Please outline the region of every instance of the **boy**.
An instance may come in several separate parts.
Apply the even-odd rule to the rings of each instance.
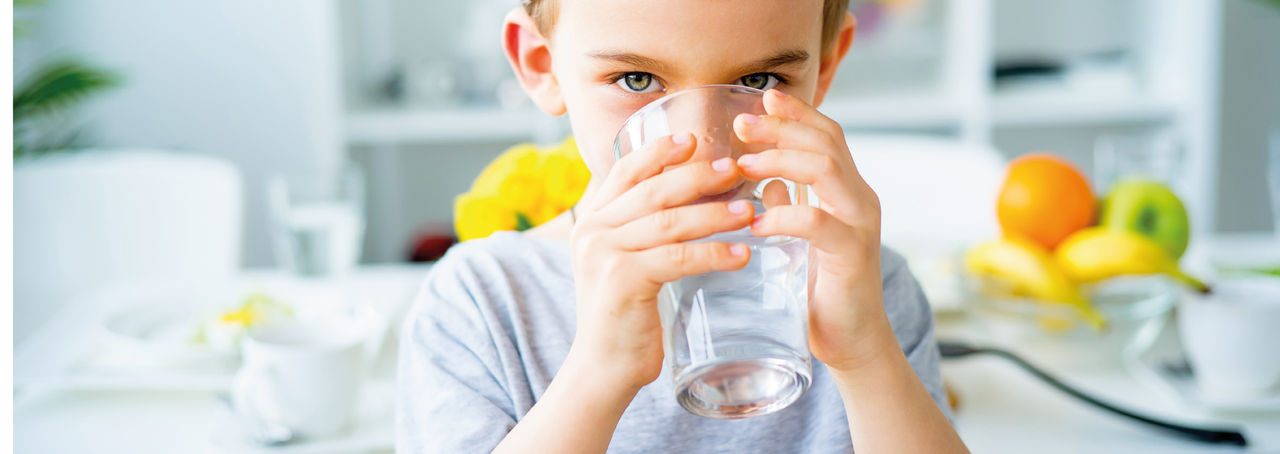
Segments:
[[[929,308],[902,258],[880,248],[879,200],[858,174],[838,124],[816,111],[854,37],[855,23],[845,0],[530,0],[507,16],[503,47],[519,81],[540,109],[552,115],[569,114],[572,129],[593,178],[576,209],[525,234],[503,233],[456,247],[433,269],[405,325],[400,362],[398,429],[400,451],[497,452],[843,452],[965,452],[965,448],[947,420]],[[810,347],[815,359],[812,388],[795,404],[774,414],[734,422],[691,416],[676,403],[664,366],[656,297],[661,284],[686,276],[745,266],[749,252],[741,245],[687,241],[748,226],[756,236],[783,234],[809,239],[811,246]],[[777,149],[733,159],[700,160],[692,137],[679,134],[612,164],[611,142],[627,115],[666,93],[702,85],[730,83],[764,89],[767,115],[736,118],[734,130],[745,142],[773,144]],[[743,178],[758,181],[773,176],[812,185],[824,207],[774,207],[758,217],[743,204],[712,202],[689,205],[701,195],[725,192]]]

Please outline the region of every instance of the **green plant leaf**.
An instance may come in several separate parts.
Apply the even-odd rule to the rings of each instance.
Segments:
[[[518,212],[517,211],[516,216],[517,223],[516,228],[517,231],[524,231],[529,229],[533,227],[533,225],[529,218],[522,213]]]
[[[70,108],[81,102],[86,98],[118,84],[118,78],[112,74],[86,65],[74,60],[62,60],[44,66],[14,93],[13,116],[15,123],[24,121],[34,116],[46,115]]]

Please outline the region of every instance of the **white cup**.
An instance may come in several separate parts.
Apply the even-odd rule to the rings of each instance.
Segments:
[[[242,345],[243,364],[234,383],[233,398],[238,415],[251,424],[283,426],[299,437],[322,437],[340,433],[347,429],[355,413],[361,383],[365,375],[366,341],[370,333],[369,325],[359,318],[332,315],[292,321],[251,329]]]
[[[1280,279],[1260,277],[1220,279],[1211,295],[1187,298],[1180,307],[1179,324],[1183,345],[1195,374],[1196,380],[1204,397],[1216,400],[1247,400],[1280,392]]]

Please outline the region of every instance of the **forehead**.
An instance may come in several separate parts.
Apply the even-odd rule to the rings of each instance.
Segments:
[[[816,56],[821,40],[823,1],[819,0],[553,0],[559,2],[554,35],[555,46],[571,52],[588,53],[604,49],[623,50],[683,65],[731,65],[768,54],[779,49],[803,49]]]

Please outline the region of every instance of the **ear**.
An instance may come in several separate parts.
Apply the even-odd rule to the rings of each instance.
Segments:
[[[833,82],[836,72],[840,64],[849,51],[854,40],[857,25],[856,20],[852,13],[846,12],[844,20],[838,32],[834,41],[821,57],[819,71],[817,88],[812,105],[816,107],[822,103]]]
[[[521,8],[517,7],[507,14],[503,27],[503,44],[506,56],[520,85],[540,109],[551,115],[559,116],[566,112],[565,104],[557,81],[552,72],[552,62],[549,41],[543,36],[530,16]]]

